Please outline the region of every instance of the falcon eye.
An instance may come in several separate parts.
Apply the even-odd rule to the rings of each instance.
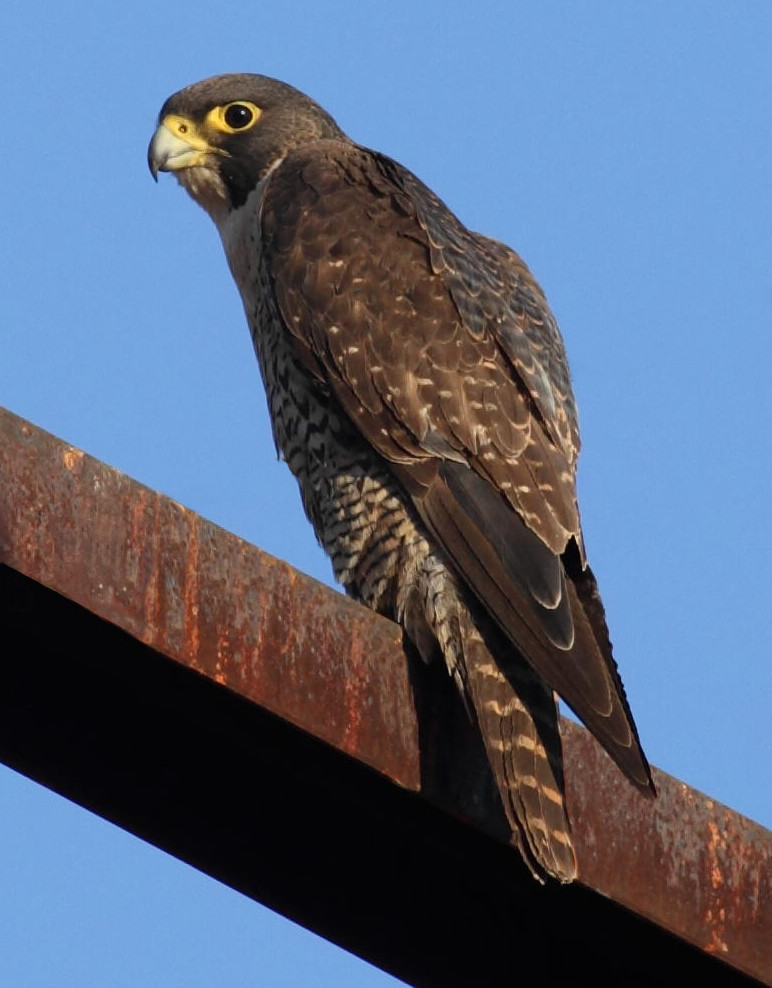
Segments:
[[[241,103],[235,103],[228,106],[224,111],[223,118],[226,124],[234,130],[238,130],[246,128],[253,122],[254,114],[250,107]]]
[[[207,113],[204,125],[205,130],[208,128],[213,131],[226,134],[231,134],[249,129],[256,124],[262,113],[261,109],[254,103],[245,100],[242,100],[216,106]]]

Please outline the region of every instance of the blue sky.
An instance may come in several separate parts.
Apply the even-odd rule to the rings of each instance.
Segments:
[[[395,156],[431,185],[469,226],[506,241],[522,253],[548,294],[567,341],[584,433],[579,489],[590,559],[600,582],[618,659],[647,752],[654,763],[767,826],[772,826],[770,595],[772,233],[770,190],[772,167],[772,4],[697,2],[402,2],[165,3],[100,4],[5,0],[0,13],[3,106],[0,403],[328,583],[331,568],[316,546],[287,469],[275,461],[259,377],[240,305],[213,224],[167,176],[155,187],[146,169],[145,152],[161,102],[177,88],[216,72],[255,71],[283,78],[318,99],[356,140]],[[383,985],[396,982],[112,826],[0,766],[0,984],[42,986]]]

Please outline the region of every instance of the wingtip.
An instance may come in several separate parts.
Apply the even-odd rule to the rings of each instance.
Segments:
[[[625,766],[619,765],[624,775],[635,787],[642,796],[648,799],[656,799],[658,795],[657,789],[652,775],[651,768],[641,751],[641,765],[638,767],[643,769],[643,773],[637,772],[631,772],[629,766]]]
[[[648,784],[645,788],[641,790],[644,796],[649,799],[656,799],[658,796],[658,792],[655,784],[651,775],[648,780]]]

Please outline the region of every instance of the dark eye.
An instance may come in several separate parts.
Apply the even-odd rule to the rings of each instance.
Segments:
[[[234,130],[242,129],[250,125],[254,118],[254,113],[249,107],[243,104],[235,103],[227,107],[224,113],[224,120],[227,125]]]

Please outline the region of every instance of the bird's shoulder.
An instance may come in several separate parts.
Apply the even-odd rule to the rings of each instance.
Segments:
[[[346,267],[352,278],[337,285],[338,292],[375,283],[390,283],[395,291],[370,296],[392,306],[388,318],[395,319],[394,298],[401,304],[411,295],[434,302],[427,325],[435,324],[442,309],[447,331],[449,313],[457,327],[456,346],[478,349],[482,359],[494,348],[512,371],[512,380],[528,394],[532,411],[570,464],[574,464],[579,448],[578,421],[565,350],[557,324],[541,289],[519,254],[504,244],[469,230],[431,189],[409,170],[388,156],[349,142],[330,140],[307,145],[289,154],[267,185],[263,213],[264,242],[277,256],[292,257],[297,264]]]

